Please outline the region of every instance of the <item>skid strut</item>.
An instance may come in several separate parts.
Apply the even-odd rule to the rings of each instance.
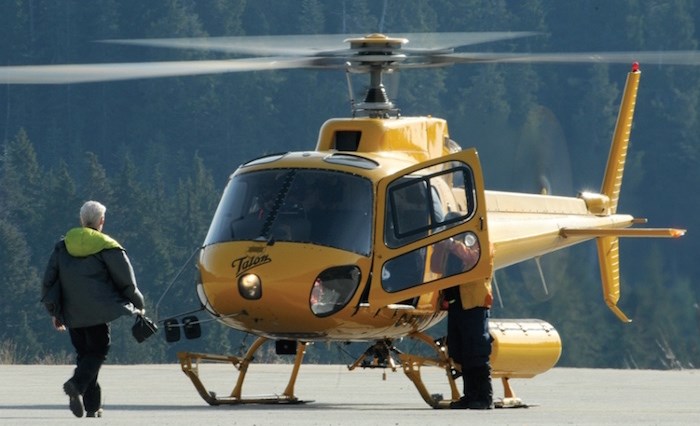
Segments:
[[[294,393],[294,387],[305,352],[307,343],[298,341],[297,345],[295,361],[289,381],[282,395],[269,395],[250,397],[242,397],[242,390],[248,367],[254,358],[254,354],[268,339],[260,336],[250,347],[243,358],[235,356],[182,352],[177,354],[183,371],[190,379],[202,398],[210,405],[239,404],[272,404],[277,403],[296,404],[306,402],[298,400]],[[208,391],[201,379],[199,373],[199,366],[203,361],[223,363],[230,363],[239,371],[236,384],[229,396],[219,396],[214,392]]]
[[[432,358],[401,353],[399,357],[404,373],[414,384],[424,401],[432,407],[438,409],[448,409],[451,402],[460,399],[461,395],[456,383],[455,379],[461,375],[461,366],[453,362],[448,355],[447,346],[440,340],[434,340],[428,335],[418,331],[408,337],[421,341],[435,350],[437,356]],[[451,395],[450,399],[444,399],[442,394],[431,394],[426,387],[421,377],[420,370],[421,366],[432,366],[444,369],[449,386]],[[504,397],[493,401],[496,408],[525,408],[529,406],[516,396],[509,383],[509,377],[503,374],[494,373],[494,378],[501,378],[504,391]]]
[[[400,354],[399,357],[405,374],[413,383],[421,396],[427,404],[434,408],[449,408],[449,401],[460,399],[460,393],[455,382],[455,373],[456,367],[448,356],[446,347],[440,341],[436,341],[428,335],[421,332],[417,332],[408,337],[421,341],[435,350],[437,357],[433,358],[407,354]],[[431,394],[426,387],[421,377],[420,370],[421,366],[433,366],[444,369],[451,393],[451,399],[443,400],[442,395],[438,394]]]

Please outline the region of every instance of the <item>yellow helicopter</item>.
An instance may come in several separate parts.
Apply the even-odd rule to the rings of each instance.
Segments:
[[[634,228],[646,220],[616,212],[641,72],[637,62],[664,60],[666,64],[698,65],[700,60],[696,52],[576,53],[549,53],[539,54],[455,52],[457,47],[533,35],[522,32],[496,33],[440,33],[354,36],[334,35],[131,40],[112,40],[107,42],[137,45],[211,50],[252,56],[244,59],[204,61],[0,67],[0,84],[57,84],[230,72],[299,68],[344,70],[348,75],[369,74],[369,87],[362,102],[352,102],[352,117],[327,120],[321,128],[315,150],[267,155],[242,164],[230,177],[197,258],[196,291],[203,308],[224,325],[258,336],[243,356],[179,352],[181,367],[208,404],[297,403],[295,384],[308,343],[317,342],[369,342],[371,347],[348,368],[368,367],[401,368],[430,407],[444,408],[460,397],[454,374],[461,368],[448,357],[445,340],[435,340],[426,331],[447,317],[441,306],[441,291],[459,284],[490,280],[496,270],[593,239],[597,245],[605,304],[623,321],[630,321],[617,306],[620,293],[619,237],[681,237],[685,229]],[[429,116],[404,117],[388,96],[382,79],[386,74],[407,69],[490,62],[598,62],[631,64],[600,193],[585,192],[571,197],[486,190],[478,154],[475,148],[463,149],[451,139],[446,120]],[[553,325],[536,319],[491,319],[490,330],[493,338],[492,375],[502,380],[504,395],[496,404],[501,407],[525,406],[510,387],[510,378],[530,378],[551,369],[559,359],[562,342]],[[267,397],[248,397],[242,392],[246,374],[259,348],[268,341],[275,341],[277,353],[295,355],[290,378],[283,393]],[[198,370],[202,362],[232,363],[239,373],[231,394],[222,397],[207,389]],[[457,270],[442,270],[432,261],[441,244],[464,243],[479,255]],[[427,390],[420,373],[423,366],[443,368],[452,395],[444,398]],[[432,356],[397,352],[391,342],[403,338],[415,339],[433,352]],[[164,321],[166,337],[172,342],[180,338],[181,323],[174,318]],[[191,315],[181,321],[186,337],[199,337],[199,321]]]

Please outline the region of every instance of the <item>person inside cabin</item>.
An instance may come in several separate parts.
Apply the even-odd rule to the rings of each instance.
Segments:
[[[424,182],[416,180],[415,183],[402,186],[391,191],[387,201],[385,228],[385,243],[392,248],[397,248],[418,240],[427,236],[429,223],[429,211],[427,207],[427,199]],[[400,255],[386,262],[382,271],[382,287],[389,292],[398,291],[418,285],[425,280],[426,251],[424,247]],[[403,304],[415,304],[418,298],[402,303]],[[402,180],[399,182],[410,182],[410,180]]]
[[[272,211],[273,211],[277,194],[276,188],[273,185],[270,184],[252,188],[255,189],[249,199],[249,204],[245,210],[245,214],[233,220],[231,224],[231,229],[232,237],[237,240],[252,239],[256,239],[262,235],[265,222]]]

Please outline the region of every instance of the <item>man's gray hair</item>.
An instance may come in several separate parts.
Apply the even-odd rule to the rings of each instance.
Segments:
[[[96,201],[88,201],[83,204],[80,210],[80,221],[82,226],[91,228],[98,229],[101,220],[104,216],[106,211],[106,207],[102,204]]]

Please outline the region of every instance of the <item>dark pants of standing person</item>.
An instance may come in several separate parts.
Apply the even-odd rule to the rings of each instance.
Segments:
[[[82,328],[73,328],[69,329],[71,341],[77,353],[77,365],[72,378],[70,379],[75,385],[83,397],[83,402],[85,410],[89,413],[93,413],[99,410],[101,406],[101,390],[98,380],[99,371],[106,358],[109,351],[111,341],[109,324],[101,324]]]
[[[448,335],[447,340],[449,355],[453,360],[461,365],[462,374],[464,385],[464,395],[463,402],[475,408],[482,406],[488,407],[492,406],[492,389],[490,373],[490,357],[492,349],[492,338],[488,329],[489,308],[477,307],[469,309],[462,309],[460,300],[458,300],[451,304],[448,310]]]

